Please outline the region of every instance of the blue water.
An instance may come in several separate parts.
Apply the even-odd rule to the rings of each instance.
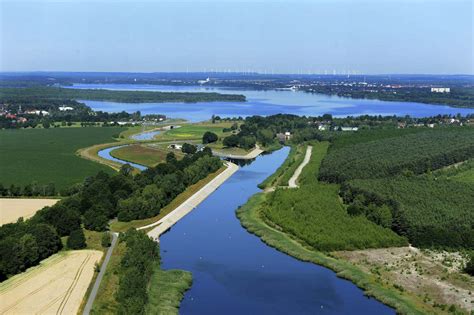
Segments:
[[[102,157],[102,158],[117,162],[123,164],[128,164],[142,171],[146,169],[146,167],[142,165],[126,161],[114,157],[109,153],[114,150],[128,145],[119,145],[121,146],[116,146],[104,149],[98,151],[98,156]]]
[[[85,103],[95,110],[111,112],[122,111],[133,112],[139,110],[143,114],[163,114],[173,118],[181,118],[193,121],[200,121],[209,119],[213,115],[218,115],[222,117],[229,117],[257,115],[269,115],[283,113],[311,116],[315,116],[329,113],[339,117],[363,115],[367,114],[376,115],[409,115],[413,117],[423,117],[441,114],[455,114],[459,113],[463,115],[474,113],[474,109],[457,108],[441,105],[434,105],[406,102],[389,102],[376,100],[354,99],[301,92],[271,90],[267,91],[244,90],[227,88],[211,88],[199,86],[170,86],[148,85],[118,84],[75,84],[72,88],[84,89],[89,88],[97,88],[115,90],[177,91],[184,92],[216,92],[232,94],[244,94],[247,98],[247,102],[214,102],[192,103],[142,103],[134,104],[83,100]]]
[[[130,138],[134,140],[144,141],[145,140],[153,140],[155,136],[161,133],[161,131],[157,130],[153,131],[143,132],[141,133],[132,135]]]
[[[395,314],[392,309],[373,299],[365,297],[360,289],[350,282],[336,277],[335,273],[323,267],[313,264],[299,261],[266,245],[257,237],[247,232],[241,225],[235,214],[236,209],[247,201],[250,196],[259,191],[256,185],[274,172],[287,156],[289,149],[285,148],[270,155],[260,156],[251,164],[243,167],[238,171],[192,212],[177,223],[171,230],[160,237],[160,245],[163,269],[183,269],[193,272],[193,285],[185,296],[180,309],[180,314]]]

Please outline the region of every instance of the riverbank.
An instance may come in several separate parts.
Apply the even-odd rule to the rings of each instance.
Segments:
[[[405,292],[395,289],[381,279],[365,273],[361,270],[348,262],[332,257],[327,253],[316,251],[296,238],[279,230],[277,226],[272,227],[262,218],[260,206],[265,202],[268,194],[260,193],[250,198],[246,204],[236,211],[237,216],[242,224],[249,232],[258,236],[263,242],[272,247],[291,256],[303,261],[310,262],[326,267],[336,272],[339,277],[349,280],[365,291],[365,295],[373,297],[387,305],[396,309],[398,313],[407,314],[424,314],[436,311],[433,308],[426,305],[421,301]]]
[[[158,221],[148,225],[137,228],[141,230],[153,229],[146,234],[158,242],[159,236],[170,228],[182,218],[189,213],[203,201],[238,170],[238,166],[235,164],[227,161],[225,164],[226,169],[209,182],[203,187],[182,203],[170,213]]]
[[[253,150],[248,153],[244,155],[236,154],[232,154],[217,150],[213,150],[213,154],[220,157],[225,158],[235,159],[244,160],[250,160],[254,159],[258,156],[264,152],[257,144],[256,146]]]

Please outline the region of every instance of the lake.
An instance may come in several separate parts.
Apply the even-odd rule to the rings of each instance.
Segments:
[[[375,100],[355,99],[307,93],[299,91],[277,90],[264,91],[223,88],[211,88],[203,86],[174,86],[119,84],[75,84],[70,88],[87,89],[130,90],[149,91],[184,92],[215,92],[231,94],[242,94],[246,96],[248,102],[211,102],[189,103],[122,103],[82,100],[94,110],[110,112],[124,111],[131,112],[139,110],[143,114],[163,114],[173,118],[181,118],[193,121],[207,120],[213,115],[228,117],[259,115],[270,115],[282,113],[311,116],[316,116],[328,113],[338,117],[344,117],[350,115],[393,115],[419,117],[433,116],[440,114],[455,114],[459,113],[463,115],[474,113],[474,109],[462,108],[457,108],[441,105],[434,105],[406,102],[391,102]]]

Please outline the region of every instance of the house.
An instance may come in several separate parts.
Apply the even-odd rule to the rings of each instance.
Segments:
[[[48,112],[44,110],[29,110],[24,112],[27,114],[36,115],[41,115],[45,116],[49,115],[49,112]]]
[[[59,111],[70,111],[75,109],[73,107],[65,106],[61,106],[57,109],[59,109]]]
[[[27,119],[23,117],[18,117],[17,121],[20,123],[26,123],[27,121]]]
[[[328,126],[326,125],[319,125],[318,128],[319,131],[324,131],[328,130]]]
[[[344,131],[358,131],[358,127],[341,127],[341,129],[339,130]]]
[[[286,141],[291,139],[292,136],[290,132],[286,132],[284,133],[277,133],[276,136],[280,143],[281,141],[282,143]]]
[[[398,122],[398,128],[401,129],[406,128],[407,124],[406,122]]]
[[[450,88],[444,87],[432,87],[431,90],[432,93],[450,93]]]
[[[180,150],[182,149],[182,145],[180,144],[169,144],[167,148],[169,149]]]
[[[430,123],[426,125],[430,128],[434,128],[435,126],[435,124],[431,123]]]

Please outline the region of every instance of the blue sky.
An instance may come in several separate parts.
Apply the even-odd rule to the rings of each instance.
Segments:
[[[335,0],[289,1],[146,1],[102,0],[90,1],[68,0],[58,1],[36,0],[0,0],[0,71],[137,71],[142,72],[223,70],[286,73],[310,72],[325,73],[355,71],[368,74],[397,73],[474,74],[473,57],[473,5],[471,0],[402,0],[398,1],[368,0],[363,1]]]

